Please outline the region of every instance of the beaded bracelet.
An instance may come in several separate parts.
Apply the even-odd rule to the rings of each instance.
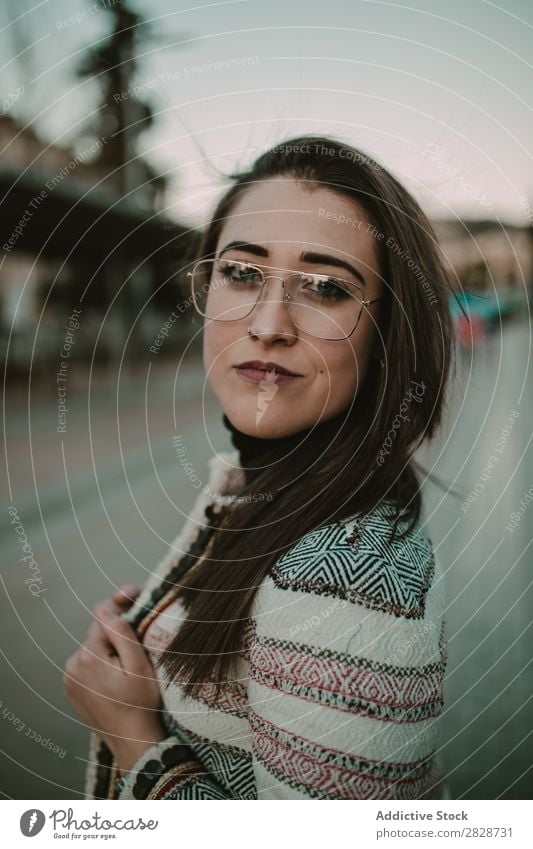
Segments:
[[[132,793],[136,799],[146,799],[149,793],[163,774],[172,768],[191,759],[193,754],[188,746],[181,744],[176,744],[164,750],[159,759],[152,758],[145,764],[143,769],[138,772]],[[124,783],[121,787],[123,790]]]

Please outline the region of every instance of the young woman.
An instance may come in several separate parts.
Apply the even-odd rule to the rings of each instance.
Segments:
[[[333,139],[307,136],[289,140],[261,155],[248,172],[238,174],[216,208],[189,274],[190,298],[203,327],[204,365],[236,449],[210,458],[210,475],[185,524],[138,597],[128,589],[96,607],[85,644],[66,662],[66,694],[92,732],[85,791],[88,798],[213,799],[420,799],[446,796],[439,754],[437,719],[441,711],[446,656],[441,569],[421,518],[421,469],[411,455],[423,440],[432,438],[441,420],[453,350],[448,302],[450,287],[431,226],[416,202],[391,174],[370,157]]]

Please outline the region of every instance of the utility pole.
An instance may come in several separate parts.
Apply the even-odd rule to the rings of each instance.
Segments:
[[[147,218],[154,214],[150,168],[138,154],[136,144],[138,135],[153,122],[153,114],[149,105],[128,93],[132,86],[137,66],[136,57],[138,43],[144,40],[146,24],[140,15],[129,8],[126,2],[109,6],[105,0],[98,0],[104,12],[111,17],[113,26],[110,35],[93,48],[89,48],[86,56],[79,69],[80,76],[91,76],[96,78],[102,90],[101,104],[98,122],[92,129],[98,137],[106,139],[95,164],[115,173],[114,180],[126,206],[132,205],[145,211]],[[121,355],[123,346],[129,336],[127,360],[132,364],[136,363],[150,344],[150,297],[152,290],[152,268],[145,263],[136,268],[124,255],[106,274],[112,296],[120,285],[124,284],[124,290],[119,299],[121,306],[122,340],[116,344],[116,355]]]

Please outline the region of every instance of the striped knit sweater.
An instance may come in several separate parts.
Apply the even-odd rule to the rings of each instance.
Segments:
[[[211,689],[206,685],[199,700],[184,696],[179,684],[161,687],[163,703],[161,714],[168,737],[147,749],[125,776],[121,776],[108,746],[92,732],[85,784],[86,798],[135,799],[449,799],[438,752],[438,717],[442,708],[446,650],[442,578],[432,545],[420,524],[404,540],[387,541],[390,520],[385,500],[369,516],[335,522],[305,535],[281,556],[256,593],[235,680],[226,686],[222,700],[214,704]],[[132,623],[152,662],[172,640],[185,614],[173,585],[205,548],[210,534],[209,517],[231,498],[231,468],[239,474],[239,453],[234,451],[215,454],[209,461],[209,485],[202,489],[183,528],[125,616]],[[172,760],[172,752],[182,752],[179,764]]]

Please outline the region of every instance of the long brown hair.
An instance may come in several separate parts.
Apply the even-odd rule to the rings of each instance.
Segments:
[[[252,184],[273,178],[293,177],[310,191],[322,186],[360,204],[376,230],[381,277],[387,294],[379,324],[383,369],[373,360],[356,401],[349,410],[342,436],[321,447],[312,443],[313,463],[302,451],[293,462],[268,464],[239,490],[240,497],[216,516],[213,512],[207,557],[179,580],[178,594],[188,614],[170,645],[157,661],[170,681],[177,680],[189,696],[198,697],[205,683],[214,684],[218,695],[221,683],[234,675],[255,593],[275,562],[305,534],[317,528],[360,513],[364,516],[387,498],[396,506],[390,518],[393,537],[402,523],[402,537],[418,523],[421,509],[421,494],[417,472],[424,471],[411,455],[421,442],[432,437],[441,421],[454,350],[449,301],[452,286],[430,223],[414,198],[383,166],[363,152],[328,137],[303,136],[286,141],[261,155],[248,170],[230,176],[233,182],[219,202],[203,236],[197,258],[214,257],[222,226],[239,198]],[[413,398],[413,386],[423,387],[398,428],[395,423],[406,398]],[[274,493],[270,500],[251,497],[258,493]]]

